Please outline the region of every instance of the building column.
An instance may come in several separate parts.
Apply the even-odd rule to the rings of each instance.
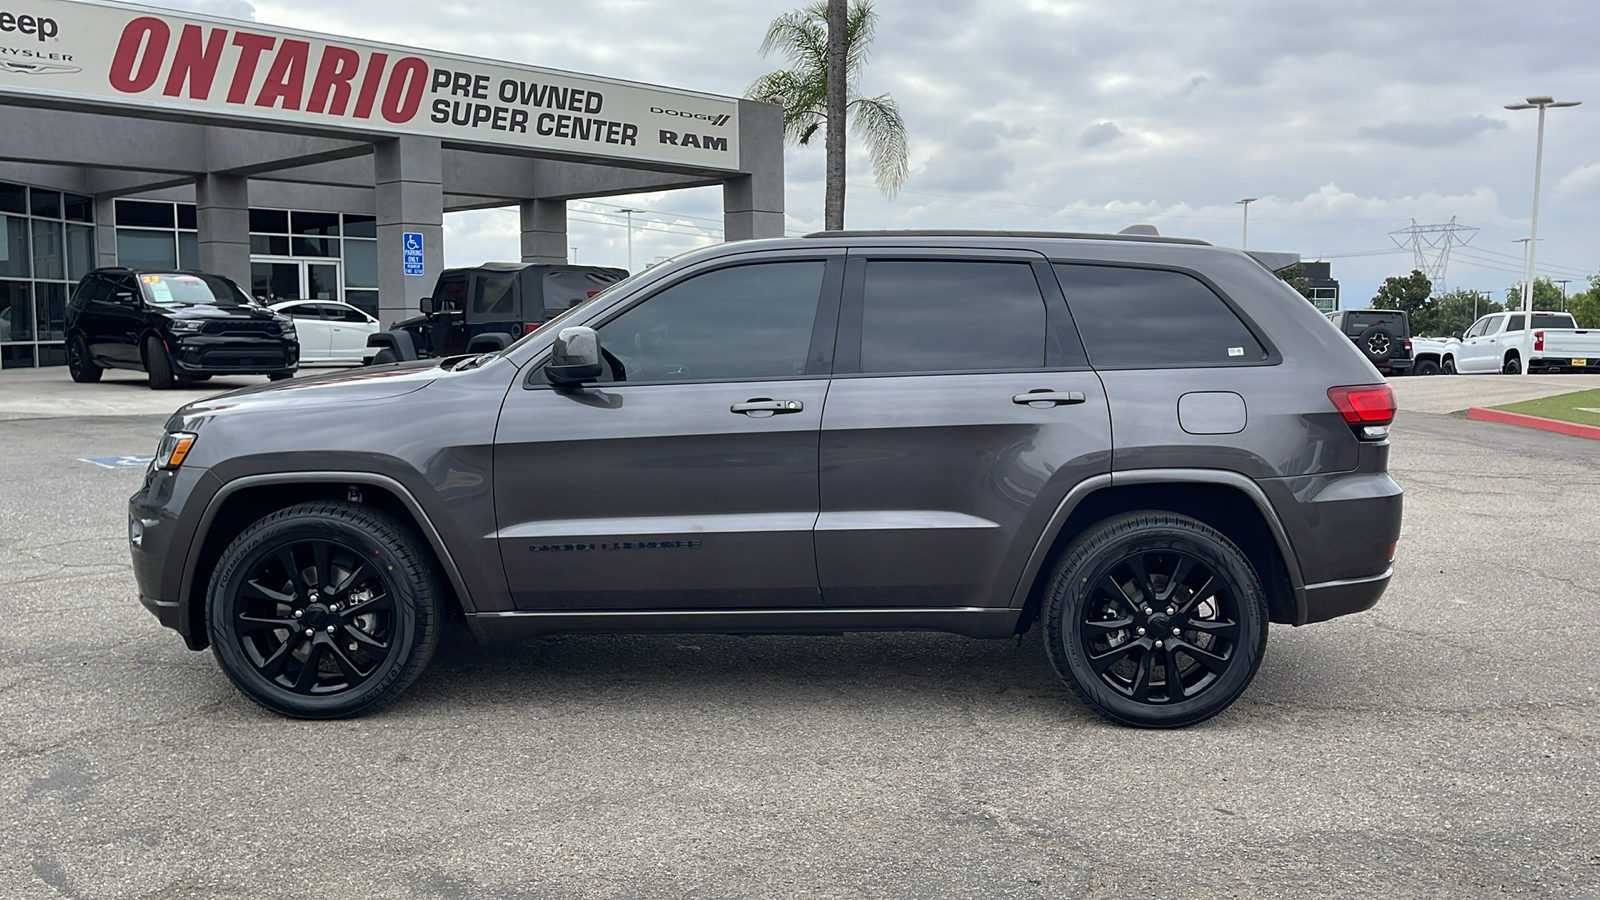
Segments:
[[[114,198],[109,196],[95,196],[96,265],[100,267],[114,266],[118,264],[115,233]]]
[[[521,259],[522,263],[547,264],[564,264],[568,262],[568,244],[566,202],[562,200],[533,199],[522,201],[520,206],[521,222]]]
[[[783,237],[785,233],[784,202],[784,162],[782,140],[772,140],[773,135],[782,135],[782,109],[777,105],[746,100],[739,100],[739,149],[743,173],[724,180],[724,238],[729,241],[762,238]]]
[[[249,235],[248,177],[207,173],[196,181],[195,190],[198,239],[199,266],[202,271],[227,277],[233,280],[249,293],[252,288]]]
[[[380,322],[382,327],[417,314],[420,298],[430,296],[443,265],[443,228],[442,151],[439,139],[407,136],[375,143],[374,159],[378,249]],[[404,234],[420,233],[423,243],[423,267],[421,275],[406,275],[404,264]]]

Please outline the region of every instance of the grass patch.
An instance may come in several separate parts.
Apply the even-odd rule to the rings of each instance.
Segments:
[[[1505,411],[1600,427],[1600,413],[1592,410],[1600,410],[1600,389],[1592,389],[1503,405],[1494,408]]]

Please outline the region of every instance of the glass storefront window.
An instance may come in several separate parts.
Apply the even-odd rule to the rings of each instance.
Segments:
[[[252,234],[250,237],[251,253],[257,255],[289,256],[289,238],[284,236]]]
[[[32,215],[37,217],[60,218],[62,214],[62,193],[55,191],[51,191],[34,188],[30,190],[30,203]]]
[[[161,268],[172,269],[177,267],[175,232],[117,228],[116,233],[117,259],[119,265],[134,268]],[[121,206],[119,202],[119,219]]]
[[[20,214],[27,214],[27,188],[15,185],[0,184],[0,212],[6,212]]]
[[[64,194],[64,213],[67,220],[77,222],[94,223],[94,198],[85,196],[72,194]]]
[[[34,366],[34,346],[30,344],[16,344],[18,345],[0,346],[0,367],[7,368],[22,368]]]
[[[338,214],[329,213],[294,211],[291,215],[291,233],[296,235],[337,237],[340,231]]]
[[[297,256],[320,257],[339,257],[339,243],[338,239],[294,237],[291,244],[292,255]]]
[[[185,232],[181,231],[177,233],[178,249],[178,268],[183,269],[199,269],[200,265],[198,249],[198,234],[194,232]]]
[[[37,300],[36,307],[37,339],[63,341],[65,337],[64,317],[69,287],[63,283],[53,283],[43,282],[36,285]]]
[[[75,283],[95,267],[96,254],[94,226],[75,224],[69,222],[65,227],[66,236],[67,275],[69,280]]]
[[[249,228],[251,233],[289,234],[288,212],[284,210],[257,209],[253,208],[249,210]]]
[[[124,200],[118,199],[115,205],[115,225],[119,226],[171,229],[175,227],[174,204],[167,202]]]
[[[62,223],[35,218],[32,222],[33,254],[33,278],[62,280],[66,278],[66,266]]]
[[[192,230],[197,229],[197,219],[196,206],[192,204],[176,204],[176,212],[177,228]]]
[[[33,313],[31,299],[31,284],[26,281],[0,281],[0,342],[27,341],[33,339]]]
[[[374,290],[362,290],[346,289],[344,297],[345,302],[357,307],[375,318],[379,315],[378,291]]]
[[[31,278],[31,261],[28,219],[24,217],[0,215],[0,277]]]
[[[376,288],[378,283],[377,241],[345,239],[344,247],[345,284],[350,287],[367,288]]]
[[[346,238],[355,237],[376,238],[376,221],[374,216],[347,214],[343,216],[343,233]]]

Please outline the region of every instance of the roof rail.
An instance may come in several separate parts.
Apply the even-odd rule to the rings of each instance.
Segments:
[[[1007,237],[1164,243],[1212,246],[1208,241],[1190,238],[1169,237],[1144,233],[1084,233],[1072,232],[962,229],[930,230],[919,229],[915,230],[852,230],[816,232],[805,235],[804,238],[827,238],[842,237],[846,238],[869,237],[911,238],[918,237]]]

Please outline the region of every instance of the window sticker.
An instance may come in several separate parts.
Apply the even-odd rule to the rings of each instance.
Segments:
[[[1228,357],[1243,357],[1245,352],[1243,347],[1230,347],[1228,350]]]
[[[169,303],[174,302],[171,286],[158,277],[154,276],[144,276],[144,280],[148,288],[152,301],[158,303]]]

